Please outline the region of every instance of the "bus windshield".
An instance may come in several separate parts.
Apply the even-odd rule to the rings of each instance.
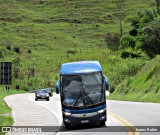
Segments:
[[[104,92],[102,88],[102,74],[98,72],[99,73],[94,73],[78,75],[66,75],[62,76],[61,81],[62,79],[62,93],[63,97],[62,99],[62,103],[67,106],[78,107],[82,107],[94,105],[103,102],[105,99]]]

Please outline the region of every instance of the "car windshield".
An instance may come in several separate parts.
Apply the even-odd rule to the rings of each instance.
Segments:
[[[47,92],[51,92],[51,89],[46,89]]]
[[[68,106],[81,107],[92,105],[99,103],[104,101],[104,93],[102,87],[102,74],[100,73],[90,73],[92,74],[74,75],[68,75],[62,76],[62,86],[63,100],[63,104]]]
[[[41,90],[36,92],[40,94],[41,93],[47,93],[47,91],[45,90]]]

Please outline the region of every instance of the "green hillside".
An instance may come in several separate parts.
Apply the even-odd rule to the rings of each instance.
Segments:
[[[117,86],[115,92],[108,98],[112,99],[125,100],[139,101],[156,102],[160,102],[160,64],[160,55],[155,58],[147,63],[136,76],[127,78],[123,80],[121,84]]]
[[[14,74],[12,87],[19,85],[21,89],[30,90],[47,87],[54,87],[55,82],[59,76],[59,68],[62,63],[67,62],[81,60],[98,60],[102,65],[105,75],[109,78],[111,87],[109,91],[117,93],[118,89],[123,83],[123,81],[138,74],[141,74],[141,70],[146,63],[148,63],[149,59],[145,54],[141,52],[143,57],[137,58],[129,58],[125,59],[121,58],[121,53],[123,50],[118,49],[119,41],[119,17],[118,10],[115,3],[110,0],[37,0],[4,0],[0,2],[0,61],[12,61],[15,68],[17,68],[17,75]],[[123,6],[123,23],[124,33],[127,33],[131,27],[129,22],[125,20],[128,16],[136,14],[136,12],[146,8],[151,8],[156,6],[154,0],[127,0]],[[110,35],[118,35],[112,38],[114,42],[109,43]],[[144,91],[151,85],[147,83],[144,87]],[[34,67],[34,73],[31,74],[31,72]],[[127,90],[130,87],[126,86]]]

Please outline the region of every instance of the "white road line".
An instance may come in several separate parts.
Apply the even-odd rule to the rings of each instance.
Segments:
[[[27,100],[31,101],[31,102],[35,103],[40,106],[45,108],[54,114],[58,120],[59,124],[58,122],[58,125],[61,126],[61,121],[57,114],[53,111],[47,107],[39,104],[29,98],[30,97],[32,97],[30,96],[26,98],[28,99]]]

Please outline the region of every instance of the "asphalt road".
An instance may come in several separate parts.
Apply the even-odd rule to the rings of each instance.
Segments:
[[[130,127],[126,127],[129,126],[160,126],[160,104],[150,103],[129,102],[123,101],[117,101],[107,100],[107,105],[108,119],[106,123],[106,126],[102,127],[95,126],[91,126],[75,127],[74,129],[70,130],[66,129],[63,124],[62,122],[61,107],[59,95],[54,94],[50,99],[50,101],[35,101],[34,98],[35,100],[34,94],[21,94],[17,95],[13,95],[5,98],[6,101],[13,110],[13,116],[15,121],[14,125],[17,126],[21,125],[30,126],[35,126],[39,125],[44,126],[57,126],[57,132],[53,132],[49,134],[58,134],[56,135],[66,134],[64,135],[69,134],[75,135],[84,134],[93,134],[98,135],[102,134],[109,135],[150,135],[154,134],[155,135],[159,135],[160,133],[152,132],[128,132]],[[112,126],[116,128],[113,128],[117,130],[116,126],[122,126],[125,128],[126,132],[109,132],[114,130],[110,127]],[[49,133],[42,133],[44,134],[48,134]],[[103,132],[103,131],[107,131],[107,132]]]
[[[112,113],[113,112],[123,118],[131,123],[135,126],[160,126],[160,104],[154,103],[147,103],[135,102],[117,101],[108,100],[107,102],[108,106],[108,111],[109,109]]]

